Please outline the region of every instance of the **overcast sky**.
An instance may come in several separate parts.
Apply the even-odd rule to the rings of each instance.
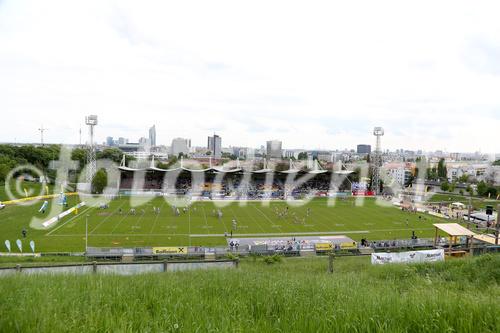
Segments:
[[[169,145],[173,137],[190,137],[194,145],[206,145],[206,136],[214,132],[222,136],[223,146],[259,146],[269,139],[281,139],[285,148],[354,148],[357,143],[374,143],[373,126],[384,126],[383,147],[390,149],[403,148],[428,150],[500,152],[500,2],[420,1],[304,1],[297,3],[290,1],[133,1],[0,1],[0,142],[33,142],[41,140],[37,129],[43,124],[48,129],[45,134],[47,142],[78,143],[80,126],[86,136],[84,117],[88,114],[99,115],[98,141],[104,141],[106,136],[127,137],[132,141],[147,135],[147,128],[156,123],[158,143]]]

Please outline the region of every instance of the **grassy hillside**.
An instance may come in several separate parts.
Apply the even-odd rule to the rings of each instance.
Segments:
[[[327,258],[291,258],[272,264],[266,264],[260,259],[243,261],[236,270],[163,273],[129,277],[115,276],[14,276],[0,279],[0,332],[61,332],[74,331],[97,332],[368,332],[498,332],[500,304],[500,256],[487,255],[472,259],[457,259],[444,263],[424,265],[411,265],[371,266],[367,257],[335,259],[335,274],[327,274]]]

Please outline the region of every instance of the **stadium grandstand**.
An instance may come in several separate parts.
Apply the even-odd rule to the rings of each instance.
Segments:
[[[158,168],[153,157],[148,168],[133,168],[125,165],[124,159],[119,167],[120,175],[119,189],[123,194],[132,191],[141,191],[161,194],[184,195],[188,194],[194,197],[200,197],[212,199],[223,198],[246,199],[281,199],[302,197],[303,195],[328,196],[334,195],[340,192],[351,194],[353,189],[350,176],[354,171],[342,170],[336,171],[323,169],[315,160],[311,168],[298,168],[291,160],[286,170],[279,171],[275,168],[271,168],[265,160],[257,169],[241,166],[238,160],[231,167],[207,165],[194,165],[200,168],[186,167],[186,163],[182,158],[178,166],[167,169]]]

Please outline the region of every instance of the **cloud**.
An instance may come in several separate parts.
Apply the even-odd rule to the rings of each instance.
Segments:
[[[500,75],[500,39],[493,41],[487,41],[480,37],[469,41],[467,49],[464,53],[465,62],[468,67],[482,74],[493,75]]]
[[[223,145],[259,146],[269,139],[281,139],[285,148],[354,148],[357,143],[373,143],[372,128],[381,125],[387,130],[382,142],[386,148],[445,149],[452,151],[497,151],[493,134],[499,128],[500,90],[498,34],[500,27],[497,17],[500,7],[496,2],[485,2],[478,6],[460,1],[406,3],[387,1],[358,4],[317,1],[306,4],[292,1],[237,3],[230,1],[183,3],[155,1],[140,5],[129,1],[68,3],[63,1],[32,2],[4,1],[0,3],[0,111],[3,118],[0,124],[0,141],[38,141],[40,124],[51,129],[46,133],[46,141],[77,143],[85,114],[99,114],[98,139],[103,142],[106,136],[125,136],[134,141],[147,134],[148,127],[156,123],[159,143],[170,144],[173,137],[190,137],[194,145],[205,145],[207,136],[215,131],[223,137]]]

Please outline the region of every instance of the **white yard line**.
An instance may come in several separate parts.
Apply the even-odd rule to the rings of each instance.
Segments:
[[[319,206],[312,211],[312,215],[311,215],[306,219],[311,218],[315,215],[317,215],[320,217],[325,217],[327,221],[332,218],[327,215],[322,213],[321,209]],[[316,220],[313,220],[316,222],[317,220],[318,224],[319,224],[328,228],[332,226],[327,224],[329,223],[322,223],[320,219]]]
[[[152,227],[150,231],[150,234],[153,234],[153,231],[157,223],[159,217],[163,209],[163,205],[164,206],[166,202],[164,201],[160,207],[160,214],[157,215],[155,219]]]
[[[135,227],[139,226],[140,222],[144,217],[144,216],[146,213],[145,211],[143,215],[142,213],[137,220],[137,222],[136,222],[131,226],[133,230],[133,227]],[[112,235],[114,231],[114,229],[115,231],[118,225],[116,225],[111,232]]]
[[[271,224],[277,226],[279,230],[282,230],[281,226],[278,226],[280,225],[274,223],[268,216],[255,205],[252,205],[255,209],[261,213],[270,223],[271,221]]]
[[[224,230],[227,232],[229,232],[229,230],[226,226],[226,222],[225,224],[224,219],[222,216],[221,220],[224,226]],[[235,215],[233,213],[233,217],[236,219]],[[229,205],[228,207],[230,207]]]
[[[108,235],[114,234],[113,233],[122,222],[127,218],[128,214],[126,213],[125,213],[121,220],[116,224]],[[92,234],[93,230],[92,232],[89,234]]]
[[[207,229],[208,231],[208,223],[206,213],[204,206],[204,204],[202,207],[204,215],[204,218]]]
[[[120,206],[109,215],[104,218],[98,225],[89,232],[89,234],[91,234],[100,226],[111,216],[115,214],[125,203],[125,200]]]
[[[69,220],[58,226],[57,227],[46,234],[45,235],[45,236],[49,236],[50,235],[54,232],[70,222],[77,218],[83,216],[80,214],[82,214],[95,207],[87,207],[86,209],[79,214],[69,219]]]
[[[188,209],[188,234],[192,233],[191,232],[191,211],[192,207],[191,205]],[[189,237],[189,246],[191,246],[191,237]]]
[[[265,230],[258,221],[258,220],[253,217],[253,215],[247,213],[247,210],[243,210],[256,224],[265,234],[266,231]],[[234,209],[233,211],[233,215],[235,215],[234,213]]]

